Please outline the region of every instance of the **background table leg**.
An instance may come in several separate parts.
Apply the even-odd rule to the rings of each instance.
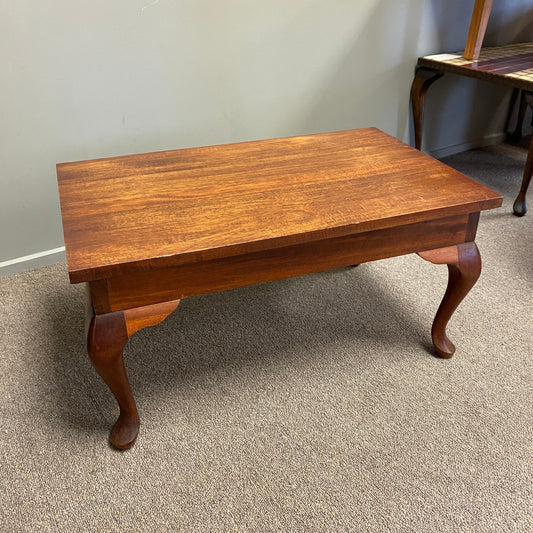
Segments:
[[[513,206],[513,211],[516,216],[524,216],[527,212],[526,194],[532,178],[533,172],[533,136],[530,142],[530,144],[524,171],[521,187]],[[530,93],[528,97],[529,105],[533,108],[533,93]]]
[[[414,121],[415,143],[415,147],[419,150],[421,149],[424,103],[426,93],[430,85],[443,76],[443,73],[435,70],[424,67],[420,68],[417,68],[411,87],[411,101]]]
[[[464,58],[472,60],[477,60],[479,56],[492,7],[493,0],[476,0],[471,20],[464,53]]]

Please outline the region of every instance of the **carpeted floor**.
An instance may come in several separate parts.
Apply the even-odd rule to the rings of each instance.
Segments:
[[[533,193],[531,213],[520,219],[511,214],[525,159],[525,150],[504,145],[447,157],[446,162],[506,195],[504,207],[482,214],[477,240],[485,264],[481,279],[453,317],[448,329],[458,351],[450,361],[430,355],[430,325],[446,284],[447,269],[407,256],[183,301],[178,310],[161,325],[138,332],[125,348],[126,363],[143,422],[137,444],[128,452],[115,452],[107,443],[108,430],[118,414],[115,401],[91,366],[84,348],[82,287],[69,285],[64,263],[0,280],[0,530],[18,532],[154,532],[163,531],[198,532],[533,532],[532,366],[533,338]]]

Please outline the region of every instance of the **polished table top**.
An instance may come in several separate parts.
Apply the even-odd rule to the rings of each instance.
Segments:
[[[176,150],[59,164],[57,170],[68,268],[71,282],[75,283],[112,277],[127,272],[191,263],[430,220],[440,217],[475,212],[501,205],[501,195],[375,128],[367,128],[296,137]]]

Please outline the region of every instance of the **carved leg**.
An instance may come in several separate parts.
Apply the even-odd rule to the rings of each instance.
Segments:
[[[481,272],[481,259],[477,246],[473,241],[445,248],[422,252],[417,254],[423,259],[435,264],[448,264],[449,279],[446,291],[435,317],[432,328],[432,339],[437,355],[443,358],[450,358],[455,351],[455,347],[446,334],[446,327],[453,313],[477,281]]]
[[[411,99],[414,123],[415,137],[415,146],[419,151],[421,148],[422,132],[423,122],[424,102],[426,93],[430,85],[443,76],[443,73],[435,70],[424,67],[420,68],[417,68],[411,88]]]
[[[140,420],[124,365],[123,356],[123,349],[126,344],[128,337],[124,313],[120,311],[103,315],[94,315],[90,323],[87,341],[88,354],[96,370],[106,383],[118,402],[120,409],[120,414],[111,431],[110,440],[113,445],[120,449],[125,449],[131,446],[135,440],[139,430]]]
[[[110,433],[110,443],[118,449],[127,449],[135,442],[140,426],[140,419],[125,368],[123,357],[123,350],[129,337],[141,328],[159,323],[177,307],[179,300],[123,311],[95,315],[91,304],[88,308],[88,316],[87,347],[90,358],[97,372],[103,379],[117,400],[120,410],[119,416]]]
[[[524,170],[523,178],[520,190],[518,195],[514,202],[513,209],[513,213],[517,216],[523,216],[527,213],[527,209],[526,194],[533,175],[533,137],[532,137]]]
[[[533,175],[533,137],[532,137],[524,170],[523,178],[520,190],[513,206],[513,211],[516,216],[524,216],[527,211],[526,194]],[[533,93],[526,93],[526,98],[531,108],[533,109]]]

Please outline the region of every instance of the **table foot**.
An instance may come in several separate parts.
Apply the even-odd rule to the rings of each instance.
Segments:
[[[123,354],[123,349],[128,339],[125,317],[123,311],[100,315],[94,315],[89,326],[87,345],[89,355],[92,363],[98,373],[106,383],[118,402],[120,410],[120,415],[112,429],[110,436],[110,443],[118,449],[126,449],[133,444],[139,431],[140,421],[138,413],[124,365]]]
[[[527,212],[528,207],[527,206],[526,197],[525,199],[525,194],[519,194],[515,200],[513,206],[513,214],[516,216],[520,217],[524,216]]]
[[[533,172],[533,139],[532,137],[524,170],[523,178],[520,190],[513,206],[513,213],[517,216],[524,216],[527,212],[526,194],[532,178]],[[532,104],[533,100],[531,100]]]
[[[532,178],[533,172],[533,137],[532,139],[529,148],[520,190],[513,206],[513,213],[517,216],[524,216],[527,212],[526,194]],[[522,96],[524,100],[531,108],[533,111],[533,92],[522,91]]]
[[[438,357],[449,358],[455,353],[455,346],[446,335],[446,327],[453,313],[477,281],[481,272],[481,258],[477,246],[473,241],[440,249],[422,252],[418,254],[421,258],[435,264],[447,264],[449,273],[448,285],[445,294],[436,314],[431,330],[433,343]]]
[[[411,100],[414,124],[415,138],[415,146],[419,151],[421,148],[424,104],[425,96],[429,87],[437,80],[443,76],[443,73],[426,67],[419,67],[416,71],[411,88]]]
[[[177,307],[179,300],[122,311],[95,315],[91,304],[88,310],[87,350],[92,363],[115,397],[119,406],[120,414],[110,433],[110,441],[113,446],[119,449],[124,450],[132,446],[138,435],[140,424],[140,419],[124,364],[123,351],[129,337],[139,329],[159,323]]]

